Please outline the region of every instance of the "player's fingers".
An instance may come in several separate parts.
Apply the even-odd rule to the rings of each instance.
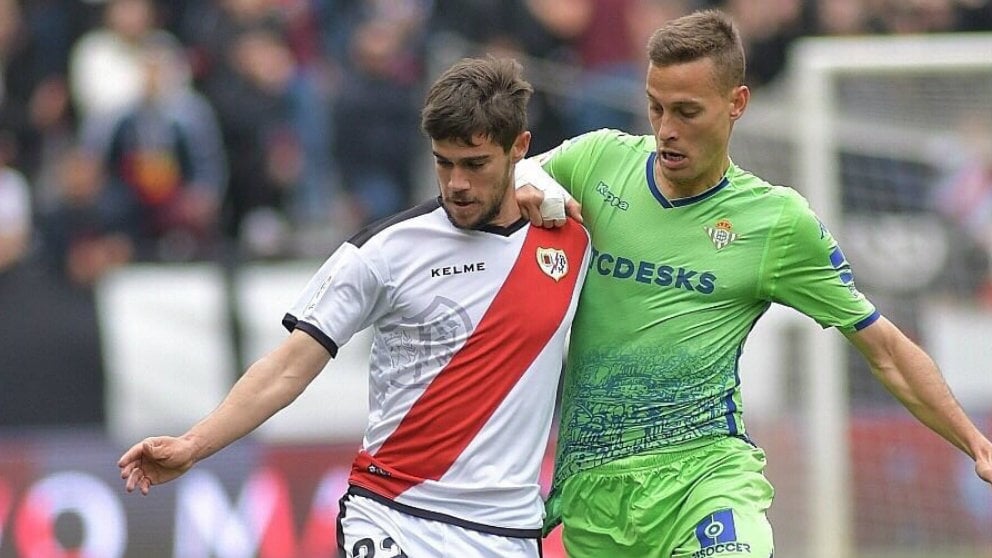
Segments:
[[[118,460],[118,466],[122,467],[126,464],[139,460],[144,446],[144,442],[139,442],[127,450]]]
[[[570,217],[574,219],[581,224],[583,220],[581,212],[581,205],[577,201],[573,199],[565,200],[565,206],[566,214]]]
[[[515,193],[516,201],[524,217],[534,226],[543,226],[543,218],[541,214],[541,206],[544,195],[540,190],[528,184],[516,189]]]
[[[525,206],[520,206],[521,216],[525,219],[533,224],[532,214],[533,212],[529,210],[529,208]]]
[[[137,462],[130,462],[124,465],[121,465],[121,470],[120,475],[122,479],[126,479],[137,465]]]
[[[141,469],[135,468],[128,476],[125,483],[125,488],[128,493],[132,492],[136,487],[138,483],[143,477],[143,473]]]
[[[139,488],[142,495],[146,495],[149,493],[151,486],[151,481],[148,477],[143,477],[139,482]]]
[[[987,483],[992,484],[992,464],[988,463],[983,463],[979,462],[976,466],[976,471],[979,477]]]

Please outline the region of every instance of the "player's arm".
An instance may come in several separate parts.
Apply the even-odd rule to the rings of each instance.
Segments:
[[[118,462],[127,492],[138,489],[146,495],[152,486],[170,481],[183,474],[194,465],[254,430],[277,412],[288,405],[300,395],[331,359],[327,349],[306,333],[296,330],[274,350],[253,363],[235,384],[218,407],[179,438],[166,436],[146,438],[129,449]]]
[[[539,155],[517,162],[515,169],[516,200],[524,217],[531,221],[534,226],[542,226],[548,228],[564,226],[566,215],[582,223],[581,206],[561,185],[542,168],[541,162],[546,155]]]
[[[330,355],[325,348],[312,337],[300,330],[296,330],[274,350],[251,365],[242,377],[238,380],[222,403],[209,415],[189,430],[183,437],[192,440],[195,446],[194,461],[200,461],[252,431],[299,396],[330,360]]]
[[[849,339],[866,358],[875,376],[918,420],[973,458],[976,463],[976,471],[979,477],[992,485],[992,442],[982,434],[966,414],[952,393],[937,366],[925,351],[906,337],[895,325],[883,317],[861,331],[847,335]]]

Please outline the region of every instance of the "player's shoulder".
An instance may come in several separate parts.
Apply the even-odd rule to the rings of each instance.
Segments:
[[[797,209],[807,208],[809,204],[805,197],[792,187],[773,183],[751,172],[736,165],[732,164],[728,172],[728,179],[735,189],[747,193],[750,197],[763,198],[768,201],[774,200],[783,205]]]
[[[349,238],[346,242],[360,249],[369,245],[383,245],[394,238],[402,238],[405,231],[419,227],[428,227],[435,220],[431,218],[432,214],[440,210],[440,202],[438,198],[433,198],[417,205],[389,216],[370,223]]]
[[[539,243],[543,243],[548,247],[562,248],[571,251],[575,250],[580,252],[591,248],[591,236],[587,228],[573,218],[567,218],[563,226],[552,228],[530,227],[529,235],[536,237]]]
[[[555,230],[560,231],[560,234],[570,237],[584,240],[588,243],[591,239],[591,236],[587,228],[573,218],[567,218],[563,226]]]
[[[579,149],[598,152],[607,152],[613,150],[647,152],[655,151],[655,141],[652,135],[637,135],[611,128],[603,128],[583,133],[567,141],[563,144],[566,148]]]

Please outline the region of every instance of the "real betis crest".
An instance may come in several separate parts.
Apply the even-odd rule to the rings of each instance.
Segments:
[[[721,219],[715,223],[712,227],[704,227],[707,233],[717,250],[721,250],[739,237],[738,234],[732,231],[732,225],[730,221],[726,219]]]
[[[568,262],[567,257],[564,251],[560,249],[537,247],[536,254],[538,263],[542,271],[557,282],[568,273]]]

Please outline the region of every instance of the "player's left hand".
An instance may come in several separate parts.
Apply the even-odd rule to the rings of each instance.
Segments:
[[[992,448],[990,451],[984,455],[979,455],[976,459],[976,464],[975,468],[978,476],[987,483],[992,484]]]

